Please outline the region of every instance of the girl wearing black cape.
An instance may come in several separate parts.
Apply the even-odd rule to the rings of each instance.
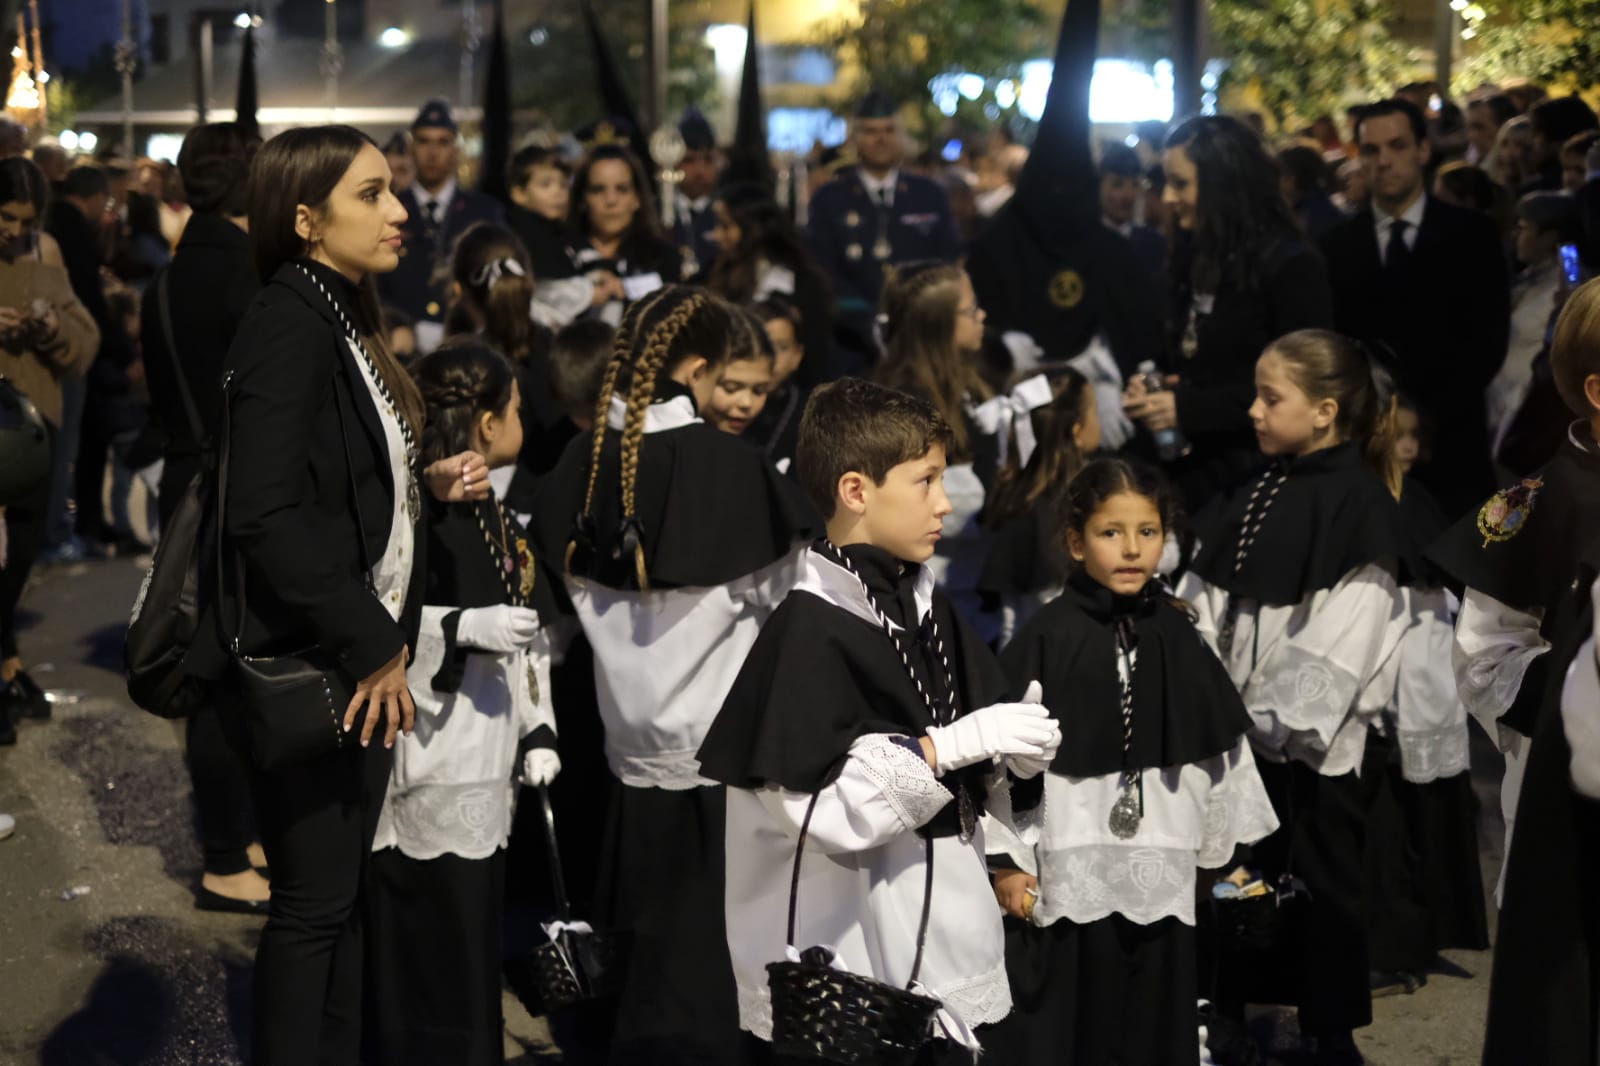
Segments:
[[[1175,508],[1174,494],[1153,471],[1115,458],[1091,462],[1071,483],[1061,514],[1073,567],[1062,595],[1041,608],[1008,646],[1001,660],[1010,680],[1039,678],[1045,705],[1061,723],[1064,740],[1044,778],[1043,818],[1017,818],[1000,806],[987,824],[996,895],[1007,913],[1007,961],[1017,1013],[1003,1028],[1004,1041],[991,1048],[1000,1062],[1021,1065],[1196,1062],[1200,1056],[1195,920],[1199,868],[1229,864],[1237,847],[1268,836],[1278,825],[1246,741],[1252,722],[1231,680],[1180,604],[1172,602],[1155,576]]]
[[[542,486],[536,518],[539,543],[550,558],[565,559],[567,593],[593,650],[595,683],[608,763],[620,784],[611,797],[597,890],[597,922],[633,934],[631,961],[612,1036],[611,1063],[647,1066],[740,1062],[736,996],[722,917],[724,789],[701,775],[696,753],[762,623],[794,582],[800,558],[817,525],[800,491],[773,471],[758,450],[705,424],[700,417],[739,326],[726,303],[700,289],[673,286],[637,302],[624,319],[603,385],[593,433],[575,439]]]
[[[1410,570],[1411,544],[1395,496],[1399,476],[1392,457],[1393,408],[1381,405],[1370,359],[1354,342],[1328,331],[1301,330],[1274,341],[1256,364],[1256,400],[1250,410],[1260,445],[1274,462],[1196,520],[1199,549],[1181,594],[1197,609],[1199,630],[1213,643],[1253,718],[1252,743],[1283,829],[1254,850],[1269,876],[1291,871],[1310,888],[1305,949],[1292,967],[1295,979],[1283,996],[1298,1003],[1301,1030],[1321,1063],[1360,1063],[1351,1031],[1372,1023],[1364,903],[1365,819],[1372,802],[1372,775],[1360,774],[1370,727],[1395,691],[1398,647],[1410,620],[1399,576]]]

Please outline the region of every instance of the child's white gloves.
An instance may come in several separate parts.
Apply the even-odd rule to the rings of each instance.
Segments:
[[[1008,766],[1018,757],[1026,758],[1035,775],[1050,763],[1060,742],[1059,725],[1041,704],[1042,689],[1038,682],[1032,682],[1021,702],[995,704],[977,710],[946,726],[929,728],[927,735],[934,745],[936,774],[942,775],[957,769],[1001,758],[1006,759]]]
[[[541,623],[537,612],[532,608],[502,605],[461,610],[457,630],[457,639],[460,644],[480,650],[504,654],[514,652],[529,645],[540,631]]]
[[[1026,780],[1036,777],[1049,768],[1061,742],[1059,723],[1052,716],[1050,720],[1056,731],[1054,738],[1043,753],[1037,756],[1023,755],[1010,755],[1003,759],[1004,766],[1017,780]],[[1042,705],[1042,685],[1036,680],[1030,683],[1022,699],[1023,704]]]
[[[528,787],[549,785],[561,771],[561,763],[557,752],[552,748],[536,747],[526,751],[523,763],[523,784]]]

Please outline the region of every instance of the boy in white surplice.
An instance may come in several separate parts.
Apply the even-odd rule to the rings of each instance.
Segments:
[[[848,971],[902,987],[911,979],[930,850],[934,866],[919,986],[941,1001],[937,1038],[924,1049],[922,1062],[963,1061],[979,1048],[982,1026],[1002,1020],[1010,1010],[1000,917],[989,888],[979,819],[990,792],[1006,789],[1006,776],[1037,777],[1053,756],[1060,734],[1031,689],[1026,703],[997,702],[1005,683],[989,650],[960,620],[925,568],[951,506],[941,484],[949,427],[930,405],[893,390],[849,378],[816,391],[803,418],[797,452],[798,477],[827,519],[828,536],[806,554],[802,579],[762,630],[700,752],[702,773],[728,785],[726,905],[728,939],[738,986],[741,1027],[765,1042],[774,1027],[765,968],[792,948],[825,945]],[[815,795],[798,890],[795,944],[784,943],[791,871],[801,824]]]

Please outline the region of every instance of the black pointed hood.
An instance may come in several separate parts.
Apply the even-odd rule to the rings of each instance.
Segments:
[[[625,128],[629,146],[645,165],[649,173],[654,175],[656,168],[650,155],[647,136],[643,130],[636,106],[602,28],[592,0],[579,0],[594,59],[602,120],[601,125],[606,125],[605,120],[622,120],[614,125]]]
[[[969,253],[968,272],[992,328],[1024,332],[1042,346],[1049,360],[1071,360],[1102,334],[1126,375],[1142,360],[1163,358],[1162,301],[1154,279],[1128,240],[1100,221],[1098,174],[1090,150],[1088,96],[1097,44],[1100,0],[1070,0],[1062,22],[1053,78],[1035,142],[1011,200],[1000,210]]]
[[[246,137],[259,136],[259,125],[257,117],[258,95],[256,64],[256,47],[254,25],[249,25],[244,30],[237,88],[235,112],[235,120]]]
[[[735,136],[724,178],[726,182],[754,182],[771,189],[775,183],[768,151],[764,110],[761,92],[755,2],[751,0],[747,21],[747,42],[739,95]]]
[[[482,135],[483,143],[478,184],[478,190],[502,202],[508,202],[507,171],[510,161],[512,133],[511,81],[505,33],[503,4],[496,0],[493,15],[493,30],[489,51],[482,116]]]

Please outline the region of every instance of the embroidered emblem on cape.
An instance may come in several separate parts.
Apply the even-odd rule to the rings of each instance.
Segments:
[[[1509,540],[1520,532],[1533,512],[1537,495],[1544,485],[1542,477],[1524,479],[1518,484],[1496,494],[1481,508],[1477,518],[1477,530],[1485,537],[1483,546]]]
[[[1075,307],[1082,301],[1084,294],[1084,280],[1075,270],[1063,270],[1052,277],[1048,286],[1048,295],[1052,303],[1059,308],[1068,309]]]

